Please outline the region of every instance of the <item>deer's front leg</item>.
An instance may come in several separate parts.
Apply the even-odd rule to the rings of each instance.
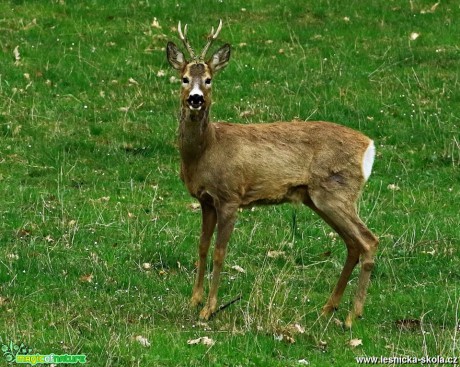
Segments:
[[[226,254],[226,250],[228,242],[233,231],[236,218],[237,206],[224,205],[224,207],[217,209],[217,236],[213,259],[213,266],[212,281],[207,302],[200,314],[200,318],[208,320],[217,308],[217,297],[220,275]]]
[[[199,255],[196,278],[192,293],[191,304],[194,307],[202,303],[203,297],[203,284],[206,265],[206,260],[212,237],[216,224],[217,218],[216,209],[212,206],[201,202],[202,218],[202,228],[199,246]]]

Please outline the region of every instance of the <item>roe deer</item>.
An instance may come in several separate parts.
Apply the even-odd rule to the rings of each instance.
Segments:
[[[212,28],[208,41],[200,55],[196,56],[186,37],[187,24],[182,32],[180,21],[178,25],[179,36],[190,56],[190,62],[174,43],[167,42],[167,58],[172,67],[180,72],[182,83],[180,97],[179,147],[181,160],[181,177],[191,195],[200,201],[202,214],[202,227],[199,245],[199,257],[197,273],[191,300],[192,306],[203,302],[203,285],[207,254],[213,233],[217,224],[217,234],[213,260],[212,279],[208,299],[200,314],[201,319],[209,319],[217,309],[217,295],[220,275],[226,253],[227,244],[234,228],[238,208],[259,204],[276,204],[290,201],[303,203],[313,210],[340,235],[347,247],[346,261],[336,286],[322,311],[328,314],[337,308],[351,274],[357,263],[361,260],[359,279],[353,306],[346,319],[345,325],[350,327],[355,318],[361,316],[378,242],[377,238],[358,217],[356,203],[364,184],[370,175],[375,155],[374,141],[361,133],[346,127],[327,122],[285,122],[250,124],[211,123],[209,117],[211,102],[211,86],[214,75],[228,64],[230,56],[230,44],[225,44],[205,62],[207,50],[220,32],[222,25],[221,20],[218,29]]]

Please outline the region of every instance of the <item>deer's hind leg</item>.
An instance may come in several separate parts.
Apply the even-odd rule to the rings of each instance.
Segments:
[[[352,309],[346,319],[346,326],[350,327],[354,319],[362,315],[368,285],[372,269],[374,265],[374,257],[377,250],[378,240],[372,232],[366,227],[357,214],[355,200],[349,201],[343,198],[349,198],[353,196],[338,195],[333,192],[319,189],[311,193],[311,201],[305,202],[324,219],[340,236],[344,241],[347,247],[347,257],[339,279],[329,299],[323,308],[324,313],[330,312],[337,308],[340,302],[349,279],[357,263],[361,260],[361,266],[357,289]]]

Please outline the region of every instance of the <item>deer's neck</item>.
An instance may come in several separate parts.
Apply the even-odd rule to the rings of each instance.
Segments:
[[[214,136],[212,126],[209,120],[209,109],[207,108],[197,111],[192,111],[184,105],[181,110],[179,133],[179,148],[181,156],[183,162],[187,163],[199,159],[208,146],[211,142]]]

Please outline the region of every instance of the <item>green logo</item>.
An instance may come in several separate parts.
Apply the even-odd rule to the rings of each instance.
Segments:
[[[1,351],[3,355],[7,362],[12,363],[14,362],[18,364],[29,364],[33,365],[40,364],[62,364],[60,363],[73,364],[79,363],[83,364],[86,363],[86,355],[72,355],[66,354],[62,355],[50,354],[45,355],[39,354],[31,354],[32,349],[27,347],[24,343],[18,345],[11,342],[7,345],[1,345]]]
[[[15,360],[16,363],[26,363],[34,365],[37,364],[57,364],[64,363],[71,364],[82,363],[82,364],[86,363],[86,355],[67,355],[69,354],[59,355],[52,354],[46,355],[41,355],[37,354],[33,355],[21,355],[17,354]]]
[[[15,361],[16,355],[21,354],[28,354],[32,352],[32,349],[27,347],[23,342],[19,345],[18,345],[10,341],[10,343],[6,345],[6,344],[1,345],[1,351],[3,355],[7,362],[11,362]]]

